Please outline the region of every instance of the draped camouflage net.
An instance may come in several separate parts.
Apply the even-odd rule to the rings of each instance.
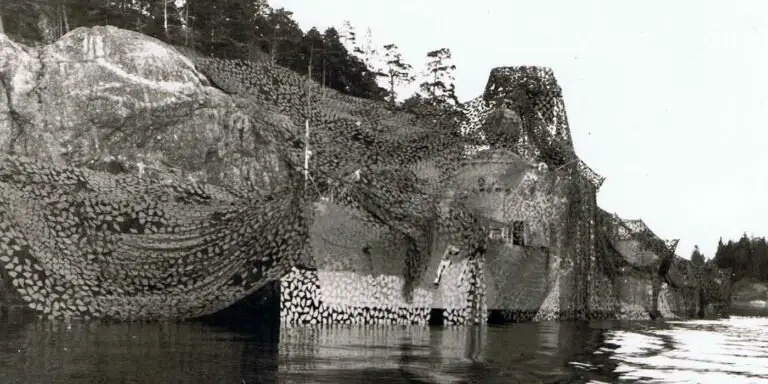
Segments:
[[[498,68],[491,73],[488,90],[483,96],[457,108],[444,108],[437,112],[414,115],[391,111],[384,104],[349,97],[326,91],[296,75],[277,67],[233,60],[225,61],[197,57],[194,62],[216,84],[243,84],[247,78],[251,86],[247,91],[249,95],[291,117],[297,126],[309,120],[311,129],[310,144],[312,151],[310,174],[319,187],[318,195],[333,196],[335,203],[357,211],[364,220],[384,228],[383,235],[407,242],[406,284],[419,280],[425,270],[430,256],[431,232],[437,226],[444,232],[454,233],[453,240],[467,256],[486,246],[487,229],[478,215],[462,205],[461,199],[455,199],[447,213],[439,218],[434,208],[446,189],[450,189],[453,176],[478,149],[511,150],[527,161],[544,164],[548,168],[574,180],[571,199],[575,208],[586,204],[586,211],[575,210],[568,224],[576,232],[573,239],[583,239],[593,221],[591,217],[594,194],[604,180],[575,155],[560,90],[550,70],[534,67]],[[336,169],[361,170],[363,182],[353,183],[337,179],[325,184],[324,179]],[[575,254],[594,252],[587,241],[574,241]],[[432,177],[425,177],[420,166],[429,161],[434,167]]]
[[[431,235],[437,220],[437,203],[441,187],[466,157],[465,148],[471,139],[458,133],[458,111],[420,116],[391,110],[383,103],[349,97],[321,87],[285,69],[264,63],[207,58],[185,51],[205,75],[220,88],[246,97],[289,117],[298,128],[309,122],[311,159],[309,168],[311,201],[331,197],[334,204],[351,209],[361,223],[372,226],[393,242],[406,242],[409,281],[417,280],[424,271],[430,253]],[[465,231],[463,247],[468,250],[482,246],[483,228],[471,225],[477,220],[468,211],[460,215],[467,222],[460,225]],[[415,171],[419,164],[428,161],[436,165],[437,173],[431,180],[418,176]],[[304,144],[302,137],[297,137],[297,148]]]
[[[626,265],[651,274],[671,268],[674,250],[645,228],[631,228],[633,223],[618,223],[598,209],[594,196],[604,180],[575,155],[560,90],[550,70],[536,67],[495,68],[483,95],[458,107],[442,107],[420,115],[393,110],[383,103],[350,97],[324,88],[288,70],[265,63],[210,58],[178,47],[217,88],[230,94],[243,111],[270,111],[287,117],[295,129],[274,144],[288,166],[286,184],[270,191],[244,191],[225,187],[110,174],[83,168],[54,166],[8,155],[0,163],[0,258],[2,279],[9,281],[27,305],[53,317],[87,316],[129,319],[190,318],[218,311],[249,295],[266,282],[280,278],[295,264],[314,265],[309,239],[316,213],[329,203],[347,212],[353,227],[406,254],[402,272],[411,287],[425,273],[431,254],[435,228],[451,235],[451,241],[469,258],[486,248],[490,232],[482,215],[465,205],[467,191],[454,191],[453,176],[482,150],[509,151],[562,179],[568,207],[562,221],[554,224],[563,236],[561,267],[576,276],[591,276],[601,264],[607,273],[620,274]],[[635,267],[615,246],[619,227],[628,229],[645,250],[662,256],[655,267]],[[587,308],[594,288],[589,278],[578,278],[567,300],[571,308]],[[366,250],[354,237],[338,247]],[[307,143],[310,151],[308,170],[303,168],[301,156]],[[444,204],[446,191],[459,192]],[[302,131],[309,125],[309,142]]]
[[[413,174],[398,170],[438,152],[461,156],[461,137],[444,131],[411,130],[413,117],[389,111],[374,103],[331,93],[321,98],[320,87],[278,67],[254,67],[253,63],[237,62],[238,85],[257,84],[262,88],[235,90],[216,80],[216,85],[232,94],[237,106],[245,111],[269,110],[289,117],[299,127],[309,118],[312,127],[310,183],[301,176],[302,134],[264,145],[275,145],[289,171],[286,184],[268,191],[246,190],[140,175],[117,175],[90,169],[102,167],[98,164],[85,164],[81,167],[58,166],[16,156],[5,156],[0,163],[0,263],[0,280],[19,295],[25,305],[51,317],[102,317],[127,320],[195,317],[218,311],[245,297],[266,283],[280,278],[298,263],[308,262],[308,235],[313,213],[313,203],[330,194],[342,205],[358,210],[364,220],[376,226],[390,228],[394,237],[405,238],[414,260],[429,252],[428,234],[436,213],[432,198]],[[197,63],[211,78],[230,69],[231,61],[202,60]],[[309,85],[315,92],[304,92]]]
[[[464,204],[468,191],[456,191],[453,177],[481,151],[511,151],[527,162],[556,175],[563,182],[561,188],[567,202],[564,216],[552,226],[564,237],[559,245],[559,269],[573,277],[573,286],[559,310],[588,311],[599,300],[617,303],[614,313],[620,310],[622,297],[610,297],[591,277],[601,274],[612,281],[614,294],[625,289],[618,277],[637,275],[652,292],[647,312],[657,312],[661,284],[680,290],[682,285],[675,276],[688,263],[675,255],[677,240],[662,240],[640,220],[624,220],[604,212],[596,204],[596,194],[605,180],[576,155],[567,119],[561,90],[551,70],[539,67],[501,67],[492,70],[484,94],[462,105],[413,114],[394,111],[383,103],[349,97],[322,87],[282,68],[263,63],[212,59],[187,52],[200,70],[217,86],[229,92],[244,96],[289,117],[297,127],[309,122],[311,151],[309,201],[321,201],[330,197],[335,205],[351,211],[356,220],[377,232],[380,241],[405,244],[406,288],[421,278],[429,261],[434,232],[452,233],[451,240],[468,258],[486,249],[489,233],[486,217]],[[718,292],[699,303],[724,301],[727,296],[726,282],[712,277],[723,273],[712,271],[696,272],[695,283],[699,292]],[[367,243],[350,240],[347,251],[367,248]],[[447,190],[459,193],[450,198],[447,211],[444,204]],[[630,249],[615,249],[630,244]]]
[[[3,272],[28,306],[52,317],[106,317],[126,320],[194,317],[222,309],[288,271],[283,266],[293,264],[304,248],[310,214],[304,201],[300,182],[270,196],[244,195],[214,186],[172,182],[159,182],[132,175],[115,175],[75,167],[53,166],[17,157],[4,156],[0,161],[0,262],[4,267]]]
[[[665,315],[684,316],[692,317],[708,315],[721,315],[727,313],[731,284],[728,271],[722,270],[709,263],[697,266],[675,254],[679,239],[662,240],[641,220],[628,220],[600,209],[598,219],[600,235],[597,244],[603,272],[614,282],[617,291],[633,292],[636,301],[638,296],[644,296],[648,312],[657,311],[652,315],[665,316],[658,310],[666,307],[673,312]],[[659,303],[660,298],[678,302],[666,303]],[[673,295],[663,295],[664,290],[676,293]],[[617,300],[623,300],[620,294]]]

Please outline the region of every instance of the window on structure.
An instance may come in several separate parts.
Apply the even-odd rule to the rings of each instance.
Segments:
[[[509,241],[510,237],[510,230],[507,226],[500,228],[500,239],[505,242]]]
[[[524,246],[525,244],[525,225],[523,221],[514,221],[512,231],[512,241],[513,245]]]
[[[489,238],[493,240],[500,240],[503,238],[503,234],[501,229],[491,227],[489,230]]]

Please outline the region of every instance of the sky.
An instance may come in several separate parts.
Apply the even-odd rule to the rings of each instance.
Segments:
[[[356,0],[271,0],[272,6],[290,9],[302,29],[338,27],[348,19],[361,37],[370,27],[375,45],[397,43],[406,61],[422,69],[426,51],[446,47],[452,50],[458,98],[464,102],[482,94],[491,69],[498,66],[539,65],[552,68],[563,91],[570,128],[577,154],[606,180],[598,194],[598,204],[604,209],[628,219],[643,219],[660,238],[681,240],[676,253],[687,258],[697,243],[706,257],[714,256],[718,239],[738,239],[744,232],[751,236],[768,236],[768,63],[768,1],[674,1],[648,0],[637,2],[602,0],[478,0],[452,3],[444,0],[389,0],[380,2]]]

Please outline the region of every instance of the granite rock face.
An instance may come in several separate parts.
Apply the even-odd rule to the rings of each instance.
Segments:
[[[106,317],[118,319],[186,318],[208,314],[226,307],[287,272],[304,250],[311,204],[302,201],[297,153],[284,144],[295,134],[291,120],[236,95],[229,95],[211,85],[186,56],[164,43],[140,34],[111,27],[77,28],[53,44],[32,49],[0,35],[0,191],[0,279],[6,292],[12,292],[15,300],[50,317]]]
[[[73,30],[53,44],[33,49],[14,42],[0,34],[0,147],[4,153],[30,157],[61,165],[83,166],[118,173],[130,173],[159,179],[190,180],[268,192],[281,184],[284,170],[274,145],[286,132],[296,129],[284,117],[261,108],[254,108],[244,100],[213,87],[188,58],[162,42],[138,33],[110,27],[93,27]]]

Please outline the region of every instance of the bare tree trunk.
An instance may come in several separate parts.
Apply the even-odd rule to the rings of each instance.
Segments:
[[[437,86],[436,86],[438,78],[438,74],[436,71],[434,74],[434,80],[432,90],[432,97],[436,99],[437,97],[436,92]]]
[[[109,13],[105,13],[105,25],[109,25]],[[105,0],[103,6],[105,8],[109,8],[110,6],[110,0]]]
[[[322,96],[325,97],[326,91],[326,59],[324,55],[323,57],[323,67],[322,86],[323,86],[322,91]]]
[[[168,24],[167,5],[167,1],[169,0],[163,0],[164,12],[163,11],[164,17],[164,26],[165,36],[167,39],[169,35],[168,28]]]
[[[276,66],[276,54],[277,48],[276,50],[276,45],[274,45],[271,47],[270,60],[270,64],[274,66],[275,64]]]
[[[38,5],[35,7],[38,14],[37,27],[41,34],[42,38],[44,44],[51,44],[58,38],[57,33],[57,29],[51,17],[47,12],[51,9],[46,9],[47,7],[42,5]]]
[[[275,66],[276,62],[276,56],[278,40],[279,36],[277,32],[275,32],[273,40],[271,43],[270,52],[270,64]]]
[[[70,31],[70,27],[68,19],[67,7],[66,4],[62,3],[61,5],[62,9],[61,11],[63,16],[64,29],[63,34],[65,34],[69,32]]]
[[[190,28],[191,28],[189,24],[189,4],[190,0],[186,0],[185,3],[184,7],[185,13],[185,32],[184,36],[185,42],[185,46],[189,47],[189,40]]]
[[[390,75],[390,93],[391,103],[394,108],[395,104],[395,90],[394,92],[395,84],[395,78],[393,74],[391,72]]]
[[[0,17],[0,33],[5,33],[4,30],[3,23],[3,19],[1,14]]]
[[[62,36],[64,33],[64,28],[63,23],[64,25],[63,16],[63,5],[60,0],[55,6],[56,20],[56,32],[58,36]]]

